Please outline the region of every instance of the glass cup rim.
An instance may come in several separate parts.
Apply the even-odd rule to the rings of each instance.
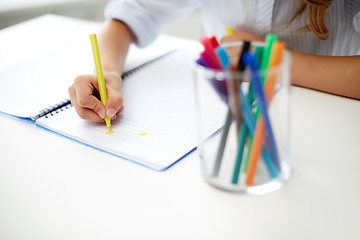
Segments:
[[[206,76],[213,77],[216,79],[228,79],[230,75],[232,78],[239,79],[243,79],[249,76],[247,72],[249,71],[238,71],[218,69],[215,69],[203,66],[200,64],[196,62],[195,64],[195,68],[196,70],[201,72]],[[284,65],[287,64],[286,61],[282,61],[279,65],[270,69],[260,70],[258,71],[258,75],[259,77],[263,77],[276,74],[279,73],[284,70]],[[235,41],[231,42],[227,42],[222,44],[220,44],[220,46],[225,48],[234,47],[240,47],[245,43],[242,41]],[[283,54],[283,59],[289,61],[290,61],[290,57],[288,49],[284,49]],[[252,42],[252,46],[254,47],[259,46],[264,46],[264,42],[260,42],[256,41],[257,42]]]

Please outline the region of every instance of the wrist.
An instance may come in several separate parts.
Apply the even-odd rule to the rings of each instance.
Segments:
[[[103,69],[103,71],[108,73],[113,74],[117,76],[121,77],[122,73],[122,72],[118,66],[104,66]]]

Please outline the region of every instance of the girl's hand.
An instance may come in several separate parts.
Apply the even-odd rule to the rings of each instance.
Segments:
[[[87,120],[94,122],[103,122],[106,115],[111,119],[115,119],[118,113],[120,113],[123,109],[123,99],[121,93],[121,78],[118,73],[114,72],[108,72],[104,71],[103,73],[106,85],[108,99],[107,100],[106,106],[103,105],[100,99],[98,84],[96,74],[88,75],[81,75],[76,78],[74,82],[69,88],[69,93],[71,100],[72,105],[74,106],[76,111],[81,118]]]
[[[264,42],[265,40],[265,38],[259,35],[243,31],[235,30],[233,30],[234,35],[228,35],[224,37],[219,41],[222,43],[238,41],[253,41]]]
[[[246,32],[243,31],[233,30],[233,35],[228,35],[224,37],[220,40],[221,44],[232,42],[247,41],[253,42],[254,41],[260,42],[264,42],[265,38],[261,36]],[[231,66],[236,67],[239,60],[240,53],[242,48],[236,47],[229,47],[227,50],[228,54],[230,58]]]

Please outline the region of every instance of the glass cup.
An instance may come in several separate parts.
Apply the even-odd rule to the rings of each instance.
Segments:
[[[284,49],[281,53],[281,62],[277,65],[262,71],[247,65],[244,71],[226,71],[210,69],[196,62],[194,69],[194,80],[198,114],[198,132],[199,140],[198,151],[200,155],[202,174],[206,182],[219,189],[246,194],[260,195],[272,192],[281,188],[290,175],[289,156],[289,102],[290,94],[289,87],[290,53]],[[224,45],[231,59],[240,53],[242,46],[242,42],[237,42]],[[261,44],[253,45],[252,52],[256,48],[262,48]]]

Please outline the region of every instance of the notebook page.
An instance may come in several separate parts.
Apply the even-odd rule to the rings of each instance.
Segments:
[[[125,80],[123,86],[124,110],[116,120],[112,121],[113,134],[106,134],[107,129],[105,123],[93,123],[80,119],[72,106],[48,117],[43,117],[37,120],[37,124],[46,128],[105,151],[159,170],[163,170],[181,158],[197,146],[197,119],[192,74],[192,67],[199,52],[180,50],[147,66]],[[223,119],[219,117],[214,125],[214,133],[223,123]]]

